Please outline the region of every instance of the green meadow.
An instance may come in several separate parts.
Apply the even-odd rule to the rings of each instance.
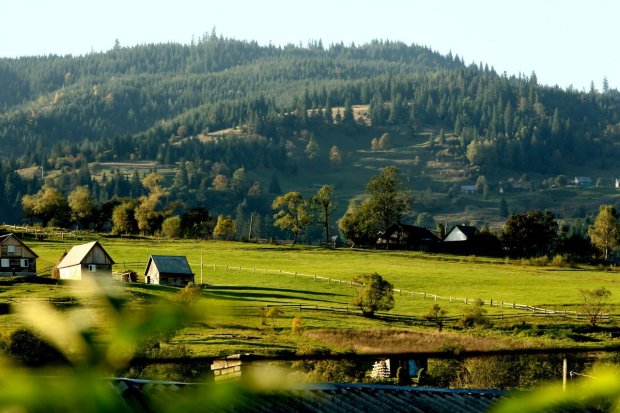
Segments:
[[[303,246],[283,246],[233,242],[142,239],[101,238],[100,242],[116,262],[115,271],[133,270],[142,275],[149,255],[186,255],[195,274],[196,282],[205,284],[199,303],[200,317],[168,339],[168,344],[188,346],[195,355],[218,355],[245,352],[269,353],[321,347],[343,350],[349,348],[366,351],[437,349],[446,343],[456,343],[470,349],[574,344],[568,331],[581,331],[587,322],[555,317],[523,316],[524,311],[509,308],[514,303],[559,310],[580,310],[579,290],[604,287],[612,291],[609,312],[616,313],[620,305],[620,289],[618,273],[595,268],[573,268],[537,267],[510,260],[430,254],[416,252],[320,248]],[[396,306],[389,314],[397,317],[364,318],[349,304],[357,289],[348,283],[355,274],[377,272],[394,285]],[[80,285],[53,285],[30,283],[0,285],[0,301],[22,304],[34,300],[62,301],[75,295]],[[138,284],[116,284],[114,288],[123,293],[129,307],[138,310],[159,303],[174,302],[179,293],[179,288],[143,284],[141,276]],[[505,318],[493,318],[493,328],[469,330],[458,327],[455,321],[471,307],[455,298],[494,300],[494,307],[485,306],[488,315]],[[82,241],[26,241],[39,256],[38,269],[51,268],[65,250]],[[453,320],[441,334],[424,318],[433,304],[439,304]],[[22,326],[17,314],[1,315],[5,333]],[[588,340],[606,344],[608,336],[603,332],[595,332]],[[273,317],[266,317],[268,306],[282,305],[282,312]],[[292,322],[295,317],[302,327],[293,332]],[[537,334],[522,334],[524,324]],[[612,322],[606,322],[604,328],[616,328]],[[102,327],[105,331],[105,317],[101,317]],[[558,328],[563,331],[560,338],[555,332]],[[372,342],[371,336],[383,337]],[[550,328],[553,333],[541,334]]]

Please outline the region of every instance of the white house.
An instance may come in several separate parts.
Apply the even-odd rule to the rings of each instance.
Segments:
[[[472,226],[460,225],[455,225],[446,236],[443,241],[446,242],[461,242],[471,240],[471,237],[477,233],[477,228]]]
[[[75,246],[66,255],[57,266],[59,271],[60,279],[73,280],[80,280],[85,277],[89,276],[106,277],[112,278],[112,266],[114,262],[98,241],[94,241],[89,243]]]

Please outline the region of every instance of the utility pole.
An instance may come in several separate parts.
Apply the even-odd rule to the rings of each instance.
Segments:
[[[252,238],[252,234],[253,216],[253,212],[251,212],[250,219],[249,227],[248,240],[251,240]]]
[[[567,361],[567,359],[566,355],[563,359],[563,376],[562,381],[563,391],[566,392],[567,382],[568,365]]]
[[[203,284],[203,251],[201,247],[200,264],[200,275],[201,287]]]

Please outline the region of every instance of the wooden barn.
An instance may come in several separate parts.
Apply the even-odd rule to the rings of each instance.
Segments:
[[[36,275],[36,260],[39,256],[13,234],[10,233],[5,235],[0,235],[0,275],[4,276],[11,275],[27,275],[32,276]]]
[[[112,266],[114,262],[110,256],[97,240],[90,243],[74,246],[60,262],[57,267],[59,271],[59,275],[60,279],[71,280],[80,280],[85,277],[92,276],[112,278]]]
[[[194,283],[194,276],[185,256],[173,256],[151,255],[149,259],[145,271],[144,276],[146,284],[156,284],[176,286],[185,286],[190,282]]]

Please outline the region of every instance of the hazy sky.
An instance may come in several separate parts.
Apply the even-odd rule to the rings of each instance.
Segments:
[[[481,61],[509,74],[536,72],[539,82],[588,89],[592,80],[599,89],[605,75],[613,88],[620,88],[620,57],[615,42],[620,39],[620,0],[386,0],[313,0],[303,1],[259,0],[175,0],[163,2],[156,0],[0,0],[0,57],[14,57],[28,55],[69,54],[76,55],[109,50],[117,38],[123,47],[146,43],[175,42],[187,44],[215,28],[217,33],[227,37],[245,40],[255,40],[262,44],[306,43],[310,40],[322,40],[325,46],[338,42],[362,44],[374,39],[386,39],[428,46],[444,54],[449,51],[465,58],[466,63]]]

